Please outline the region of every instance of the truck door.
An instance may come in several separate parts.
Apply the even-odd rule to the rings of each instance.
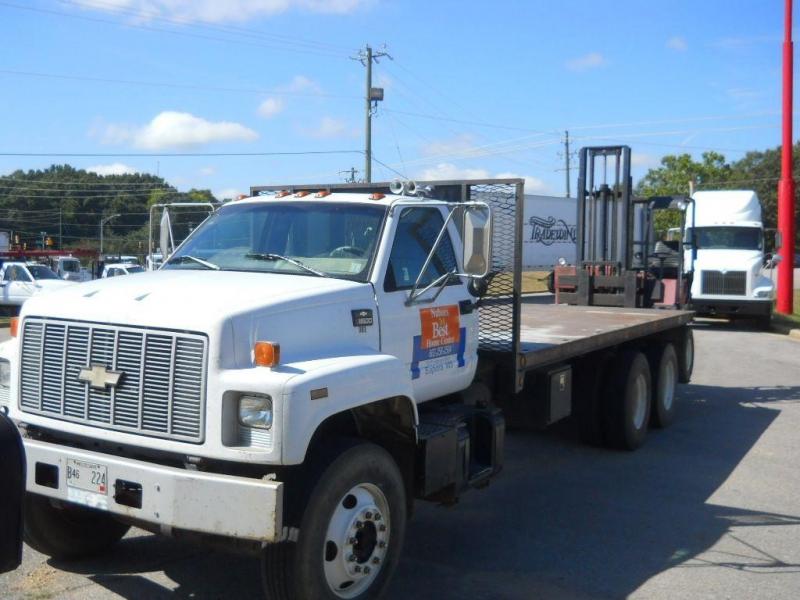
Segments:
[[[387,225],[391,232],[391,246],[384,251],[383,269],[379,269],[375,283],[378,300],[382,352],[398,357],[405,365],[418,402],[464,389],[473,379],[476,364],[478,326],[477,313],[472,311],[472,299],[463,280],[455,277],[440,290],[438,285],[409,304],[410,293],[445,222],[447,212],[441,206],[396,206]],[[457,231],[451,222],[421,279],[420,290],[445,273],[458,270]]]

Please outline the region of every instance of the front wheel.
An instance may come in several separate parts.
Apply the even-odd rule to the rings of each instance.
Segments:
[[[124,536],[130,526],[116,520],[107,513],[67,503],[60,505],[46,497],[28,493],[25,498],[24,515],[24,540],[33,549],[48,556],[59,559],[78,559],[97,555],[112,546]]]
[[[402,550],[406,520],[406,498],[402,476],[393,458],[381,447],[367,443],[359,443],[343,451],[324,471],[311,493],[302,518],[297,542],[287,542],[265,547],[262,559],[262,578],[265,595],[271,600],[306,599],[365,599],[378,597],[387,585]]]

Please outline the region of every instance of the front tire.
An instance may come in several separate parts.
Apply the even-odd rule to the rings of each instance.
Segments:
[[[120,522],[103,512],[67,503],[62,506],[55,505],[49,498],[28,493],[25,498],[24,521],[24,540],[31,548],[50,557],[67,560],[96,556],[119,541],[131,527]]]
[[[286,542],[265,547],[262,558],[262,577],[264,594],[271,600],[342,599],[369,599],[379,597],[387,585],[399,559],[403,544],[406,522],[406,495],[401,473],[391,455],[381,447],[370,443],[357,443],[337,456],[324,471],[311,493],[302,518],[297,542]]]

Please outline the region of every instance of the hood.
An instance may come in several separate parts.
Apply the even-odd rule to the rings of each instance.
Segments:
[[[24,304],[23,314],[59,318],[207,332],[213,325],[229,318],[283,305],[296,306],[332,302],[331,296],[347,298],[347,292],[360,296],[366,291],[371,298],[371,285],[338,279],[307,276],[264,273],[196,270],[170,270],[138,274],[134,277],[118,277],[96,280],[76,285],[52,280],[64,289],[32,298]]]
[[[41,292],[54,290],[64,288],[62,287],[74,285],[75,282],[58,279],[41,279],[33,281],[32,287],[36,290]]]
[[[750,271],[757,267],[760,271],[763,261],[763,253],[758,250],[705,249],[699,249],[696,258],[694,265],[695,271],[709,270],[732,271]],[[691,251],[687,251],[686,264],[688,269],[691,258]]]

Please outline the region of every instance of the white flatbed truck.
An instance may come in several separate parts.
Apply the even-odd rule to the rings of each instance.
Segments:
[[[465,490],[484,486],[502,470],[505,425],[540,426],[574,415],[587,439],[630,450],[642,444],[649,425],[666,426],[674,416],[676,383],[691,376],[693,353],[689,311],[536,305],[521,295],[522,179],[423,183],[430,197],[391,192],[389,183],[252,188],[253,197],[224,205],[199,226],[157,272],[90,282],[27,301],[14,327],[17,336],[0,347],[0,404],[22,431],[27,463],[25,536],[28,544],[46,554],[64,559],[101,553],[118,541],[132,524],[157,533],[212,543],[262,556],[263,589],[268,598],[375,598],[386,588],[402,551],[405,526],[417,499],[453,505]]]

